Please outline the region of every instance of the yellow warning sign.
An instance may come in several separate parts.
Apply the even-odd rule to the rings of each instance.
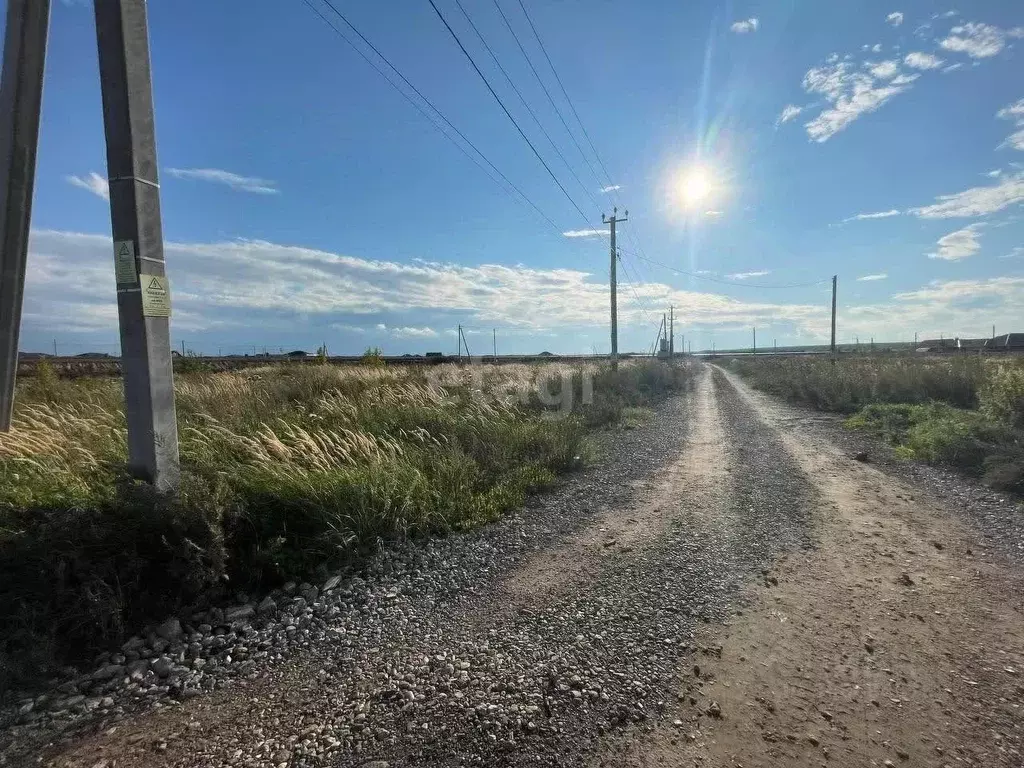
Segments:
[[[137,268],[135,254],[134,242],[130,240],[114,241],[115,275],[117,284],[135,284],[137,280]]]
[[[168,278],[164,276],[150,275],[141,275],[142,289],[142,308],[144,316],[157,317],[169,317],[171,313],[171,304]]]

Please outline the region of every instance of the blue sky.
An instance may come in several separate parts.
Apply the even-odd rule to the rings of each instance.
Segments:
[[[620,226],[620,350],[649,349],[662,311],[675,304],[679,330],[697,347],[746,345],[755,324],[762,344],[827,341],[830,275],[840,275],[839,340],[897,339],[1024,329],[1024,6],[1015,0],[976,0],[967,7],[929,2],[716,2],[525,0],[527,10],[598,154],[592,153],[516,0],[461,0],[466,11],[547,132],[550,143],[497,68],[454,0],[434,0],[585,218],[569,202],[488,92],[426,0],[374,3],[333,0],[337,7],[549,220],[479,169],[300,0],[152,0],[150,28],[166,254],[174,304],[172,341],[203,353],[328,347],[332,353],[354,353],[376,344],[389,353],[454,350],[456,324],[467,325],[471,352],[485,351],[496,327],[500,353],[608,351],[608,244],[600,213],[629,208],[629,222]],[[82,0],[53,1],[21,348],[65,353],[118,350],[104,146],[92,8]],[[574,144],[497,10],[501,7],[580,146]],[[683,193],[698,168],[711,190],[707,197]],[[329,20],[344,26],[320,0],[310,0]]]

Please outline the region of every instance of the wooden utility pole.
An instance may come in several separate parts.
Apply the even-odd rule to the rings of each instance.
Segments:
[[[616,246],[616,222],[623,222],[628,220],[628,209],[622,218],[617,218],[617,207],[613,207],[613,215],[609,218],[602,214],[602,222],[610,225],[610,302],[611,334],[611,349],[610,358],[612,369],[617,368],[618,356],[617,308],[617,291],[616,268],[617,251]]]
[[[145,0],[94,0],[108,173],[128,439],[128,472],[153,484],[160,493],[178,489],[180,474],[169,327],[170,291],[165,269],[162,234],[146,5]]]
[[[0,230],[0,431],[9,432],[13,408],[33,193],[50,4],[49,0],[8,0],[0,91]]]
[[[833,364],[835,363],[836,345],[836,320],[837,298],[837,277],[835,274],[832,279],[832,293],[831,316],[831,337],[830,350]]]

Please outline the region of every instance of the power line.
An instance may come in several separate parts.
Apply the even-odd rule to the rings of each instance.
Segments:
[[[577,140],[543,80],[540,76],[530,57],[500,5],[499,0],[493,0],[495,6],[534,75],[563,126],[593,175],[595,180],[599,186],[603,184],[590,160]]]
[[[552,171],[532,142],[509,111],[461,41],[457,34],[448,22],[433,0],[428,0],[437,15],[448,30],[457,44],[487,88],[519,133],[529,146],[549,175],[584,220],[590,225],[590,221]]]
[[[532,20],[522,0],[518,0],[520,7],[547,62],[561,91],[593,153],[605,175],[607,186],[615,186],[614,181],[580,117],[551,59],[535,25]],[[628,230],[627,235],[636,250],[643,254],[643,250],[639,243],[638,236],[634,234],[632,230]],[[561,114],[541,80],[542,86],[547,94],[560,118],[562,118]],[[610,190],[616,203],[621,204],[616,190]],[[518,43],[519,41],[503,13],[503,18]],[[598,183],[602,183],[588,160],[588,164]],[[573,136],[573,140],[586,160],[586,156]],[[520,47],[529,62],[529,58],[520,43]],[[540,79],[531,62],[531,69],[534,69],[534,74]],[[493,0],[497,6],[498,0]],[[641,272],[638,266],[637,273]],[[573,132],[569,131],[571,137]],[[568,125],[565,126],[568,132]],[[501,12],[499,4],[499,12]]]
[[[696,279],[729,285],[744,287],[775,289],[785,289],[820,285],[830,281],[830,279],[820,280],[811,282],[773,285],[742,282],[725,280],[683,270],[673,267],[636,253],[631,254],[641,260],[679,274],[685,275]]]
[[[528,22],[542,52],[560,88],[588,143],[611,186],[611,177],[579,116],[577,111],[562,82],[531,18],[522,0],[518,0],[521,9]]]
[[[502,74],[555,152],[562,161],[569,172],[589,197],[596,208],[600,206],[590,190],[583,183],[550,135],[515,83],[513,79],[504,68],[484,37],[467,12],[460,0],[454,0],[457,6],[479,39],[499,70]]]
[[[513,190],[557,232],[561,235],[561,229],[523,192],[471,141],[399,70],[328,0],[324,0],[325,4],[426,104],[434,111],[449,128],[453,131]],[[357,53],[418,111],[432,123],[438,131],[450,141],[493,181],[501,186],[466,149],[444,130],[442,126],[412,98],[351,40],[336,26],[309,0],[301,0],[308,7]]]
[[[635,272],[631,274],[626,263],[621,257],[621,253],[617,253],[617,258],[626,275],[625,281],[634,295],[641,310],[646,316],[648,308],[652,312],[656,311],[642,299],[634,286],[634,282],[638,284],[642,281],[637,277]],[[653,322],[649,316],[648,320]]]

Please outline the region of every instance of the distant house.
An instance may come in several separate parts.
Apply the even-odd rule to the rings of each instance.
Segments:
[[[1024,333],[1008,333],[993,338],[986,341],[986,348],[996,351],[1024,351]]]
[[[307,353],[303,350],[295,350],[286,354],[290,358],[303,358],[307,356]]]
[[[926,340],[922,341],[917,348],[917,352],[990,351],[1024,351],[1024,333],[1010,333],[995,337],[981,339],[977,338],[971,339],[958,337]]]

